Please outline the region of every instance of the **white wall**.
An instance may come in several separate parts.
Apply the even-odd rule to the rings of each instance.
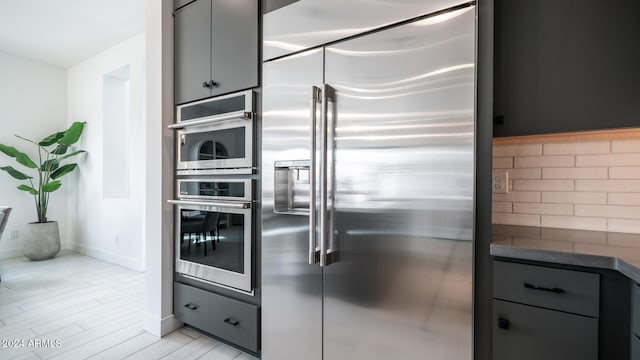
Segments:
[[[66,69],[31,60],[0,51],[0,143],[13,146],[29,155],[36,162],[37,152],[35,145],[27,143],[15,137],[16,134],[35,140],[39,140],[55,132],[64,130],[67,126],[67,116]],[[26,223],[37,221],[37,216],[33,199],[30,195],[15,188],[21,183],[2,171],[0,175],[0,204],[14,207],[7,226],[0,242],[0,259],[22,256],[22,237],[25,233],[24,228]],[[70,178],[61,178],[64,187],[51,195],[47,219],[58,221],[62,240],[66,240],[69,234],[67,227],[67,213],[66,198],[71,191],[69,184]],[[10,165],[17,169],[24,170],[22,166],[0,152],[0,166]],[[18,237],[13,239],[10,236],[18,230]]]
[[[145,269],[144,253],[145,185],[145,166],[147,159],[146,145],[145,74],[145,34],[141,33],[121,43],[68,69],[67,77],[68,89],[68,121],[88,121],[81,142],[82,148],[88,151],[80,176],[76,176],[78,183],[78,192],[69,195],[69,229],[72,236],[69,247],[82,253],[136,270],[141,271]],[[128,123],[122,130],[122,136],[129,138],[130,172],[116,175],[128,177],[129,187],[129,195],[122,198],[105,198],[103,189],[105,177],[103,171],[105,161],[110,155],[103,147],[103,82],[104,76],[126,65],[130,65],[130,111]]]
[[[147,68],[147,151],[157,155],[148,157],[146,165],[147,177],[146,195],[146,254],[147,264],[146,273],[144,329],[157,336],[164,336],[182,325],[173,315],[173,207],[165,202],[173,196],[173,167],[174,143],[173,132],[167,129],[167,125],[173,122],[173,20],[172,16],[173,0],[146,0],[147,52],[148,57]]]

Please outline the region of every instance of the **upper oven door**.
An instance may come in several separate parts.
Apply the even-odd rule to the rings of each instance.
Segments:
[[[177,131],[177,170],[205,170],[239,168],[249,168],[253,166],[253,150],[252,143],[253,127],[250,119],[232,119],[200,125],[185,127]]]
[[[193,170],[202,173],[225,173],[229,169],[250,169],[254,166],[253,155],[253,140],[254,94],[252,90],[242,92],[182,105],[177,108],[177,122],[169,127],[177,130],[177,152],[176,171],[183,174]]]

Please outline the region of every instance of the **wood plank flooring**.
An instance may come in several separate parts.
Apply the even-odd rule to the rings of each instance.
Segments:
[[[137,359],[141,360],[158,359],[256,360],[256,358],[189,328],[184,327],[162,338],[158,338],[142,329],[144,301],[145,274],[134,271],[93,258],[65,250],[53,260],[32,262],[24,258],[0,260],[0,359],[53,359],[57,360],[90,359]]]

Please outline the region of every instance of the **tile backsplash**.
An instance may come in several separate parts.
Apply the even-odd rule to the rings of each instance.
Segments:
[[[497,224],[534,226],[640,234],[640,139],[573,142],[531,143],[516,145],[493,145],[493,170],[508,172],[508,194],[493,193],[492,223]]]

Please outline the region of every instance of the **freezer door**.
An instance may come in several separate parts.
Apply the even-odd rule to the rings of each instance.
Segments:
[[[333,159],[330,205],[333,225],[327,251],[338,259],[324,268],[324,360],[364,359],[425,360],[468,360],[472,358],[472,265],[474,170],[474,76],[475,7],[423,20],[327,47],[325,58],[325,82],[335,90],[335,99],[328,112],[329,132],[335,132],[334,142],[328,146],[329,159]]]
[[[265,63],[263,68],[262,159],[262,328],[262,359],[269,360],[304,359],[321,360],[322,328],[322,271],[317,264],[309,265],[309,168],[311,148],[311,96],[313,87],[321,86],[323,78],[323,50],[313,50],[286,59]]]

